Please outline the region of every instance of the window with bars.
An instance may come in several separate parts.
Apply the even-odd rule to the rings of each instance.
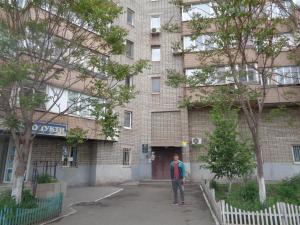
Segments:
[[[124,148],[123,151],[123,165],[125,166],[129,166],[130,164],[130,154],[131,150],[127,148]]]
[[[294,162],[296,163],[300,163],[300,145],[294,145],[293,148],[293,154]]]

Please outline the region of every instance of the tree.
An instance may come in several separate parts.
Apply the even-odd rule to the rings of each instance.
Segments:
[[[208,143],[204,146],[207,151],[207,155],[200,157],[200,160],[205,163],[204,168],[208,169],[215,174],[215,178],[227,178],[229,182],[229,192],[231,189],[231,185],[234,178],[245,176],[252,172],[255,167],[253,151],[247,141],[243,141],[243,138],[239,134],[237,130],[238,122],[238,110],[233,108],[229,105],[220,103],[213,106],[210,117],[216,129],[212,133],[208,135]]]
[[[206,51],[200,51],[198,54],[200,70],[196,71],[188,78],[177,72],[170,70],[168,83],[173,86],[188,85],[192,90],[195,86],[198,90],[199,86],[224,85],[223,94],[232,96],[232,98],[241,110],[245,118],[247,124],[250,131],[256,157],[257,165],[257,178],[259,186],[259,194],[261,203],[264,203],[266,199],[266,191],[263,166],[264,162],[263,157],[263,152],[260,141],[260,132],[261,120],[265,107],[265,102],[268,92],[270,83],[278,84],[279,78],[285,76],[293,79],[293,74],[276,74],[272,69],[276,60],[284,48],[290,48],[289,39],[283,35],[279,35],[280,32],[279,27],[289,27],[288,16],[285,11],[278,12],[278,1],[246,0],[215,0],[211,1],[211,8],[213,12],[203,12],[203,9],[190,9],[184,4],[182,0],[175,0],[172,2],[184,10],[191,18],[189,22],[189,27],[193,33],[192,40],[197,41],[198,37],[205,34],[205,40],[201,44],[205,46]],[[193,100],[193,104],[200,104],[208,97],[203,95],[196,95],[197,100]],[[206,88],[205,95],[209,95],[214,92],[214,88]],[[183,49],[183,52],[197,50],[197,46],[193,46],[189,49]],[[188,98],[183,102],[187,105],[191,105],[191,99]],[[220,65],[226,65],[226,67],[220,69]]]
[[[12,195],[19,203],[21,199],[21,192],[29,155],[32,148],[33,141],[39,129],[33,133],[32,126],[37,121],[48,123],[60,116],[92,106],[92,114],[103,127],[103,132],[107,137],[114,136],[115,128],[109,127],[116,124],[117,117],[112,108],[126,103],[135,96],[134,88],[123,85],[125,78],[139,74],[147,64],[146,60],[141,60],[132,65],[122,65],[111,60],[109,56],[123,53],[125,48],[124,43],[126,31],[114,23],[122,12],[122,8],[110,0],[33,0],[27,1],[5,0],[0,3],[1,16],[0,21],[0,57],[1,61],[0,78],[0,114],[3,119],[3,124],[10,132],[16,148],[16,156],[14,162],[14,172],[12,190]],[[58,102],[67,89],[71,89],[78,84],[86,95],[75,96],[67,107],[62,107]],[[47,84],[59,87],[51,89],[52,95],[47,97],[44,89]],[[102,122],[108,118],[110,122],[106,123]]]

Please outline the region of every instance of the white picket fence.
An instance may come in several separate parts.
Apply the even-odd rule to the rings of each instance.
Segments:
[[[235,208],[228,204],[224,200],[217,203],[221,211],[222,223],[225,225],[300,225],[300,206],[284,203],[278,203],[275,205],[260,211],[247,211]]]

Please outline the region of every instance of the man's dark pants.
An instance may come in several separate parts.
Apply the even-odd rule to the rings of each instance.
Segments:
[[[182,184],[182,180],[177,179],[173,179],[172,182],[172,186],[174,197],[174,203],[178,203],[178,189],[180,192],[181,201],[183,204],[184,200],[184,192]]]

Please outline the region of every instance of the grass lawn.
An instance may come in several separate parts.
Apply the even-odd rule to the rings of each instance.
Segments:
[[[216,195],[217,200],[224,200],[233,206],[241,209],[248,210],[259,210],[272,205],[278,202],[284,202],[293,204],[300,205],[300,174],[290,179],[284,180],[278,183],[274,184],[267,184],[267,200],[265,205],[261,205],[259,201],[258,191],[258,187],[256,181],[250,181],[246,183],[234,184],[232,185],[232,189],[230,193],[228,193],[228,185],[212,182],[211,187],[215,189]]]

